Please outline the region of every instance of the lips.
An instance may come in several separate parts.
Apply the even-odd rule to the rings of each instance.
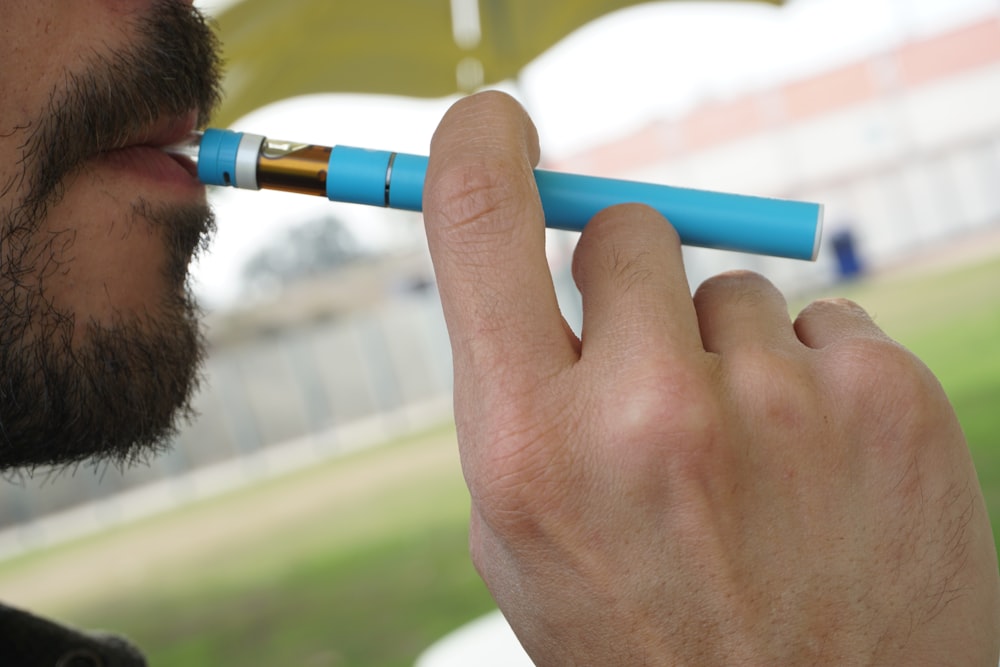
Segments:
[[[95,163],[100,166],[114,169],[121,174],[158,182],[163,185],[188,186],[198,186],[196,165],[190,160],[181,156],[170,155],[160,149],[181,140],[197,127],[199,118],[198,110],[193,110],[185,115],[173,117],[165,117],[136,133],[121,140],[114,146],[95,155]]]
[[[160,148],[180,141],[197,128],[199,114],[197,110],[193,110],[182,116],[165,118],[147,129],[144,136],[140,135],[133,143],[137,145],[145,145],[156,148]]]

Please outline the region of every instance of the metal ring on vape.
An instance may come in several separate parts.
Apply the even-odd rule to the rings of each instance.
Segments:
[[[392,173],[394,162],[397,154],[396,152],[392,152],[389,157],[386,171],[385,190],[385,207],[390,207],[390,193]]]

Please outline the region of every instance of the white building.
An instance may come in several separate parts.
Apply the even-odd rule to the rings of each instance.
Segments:
[[[683,117],[661,120],[626,138],[546,166],[556,169],[708,189],[818,201],[827,205],[826,241],[840,228],[850,226],[856,237],[860,255],[869,266],[878,267],[901,259],[914,249],[1000,224],[1000,18],[991,17],[933,37],[913,41],[879,55],[806,79],[701,107]],[[787,291],[827,282],[837,275],[837,266],[828,246],[817,264],[693,249],[688,251],[688,271],[693,284],[721,270],[740,267],[763,271]]]

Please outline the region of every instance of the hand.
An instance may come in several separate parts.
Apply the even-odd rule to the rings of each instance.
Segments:
[[[447,114],[433,140],[425,193],[425,220],[454,354],[456,418],[462,464],[472,497],[471,546],[474,562],[525,648],[538,665],[997,665],[1000,635],[1000,578],[984,502],[960,427],[939,385],[923,364],[883,334],[860,307],[845,301],[814,302],[792,323],[781,294],[760,275],[732,272],[707,281],[691,298],[676,233],[657,213],[635,204],[612,208],[597,216],[581,234],[573,269],[585,305],[582,341],[576,338],[559,314],[544,251],[543,219],[531,171],[540,153],[534,128],[515,101],[493,93],[464,99]]]

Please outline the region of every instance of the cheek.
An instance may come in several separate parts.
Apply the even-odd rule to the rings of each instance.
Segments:
[[[51,90],[65,79],[65,74],[83,68],[92,54],[118,48],[130,40],[129,30],[132,18],[144,8],[148,10],[150,2],[104,2],[93,0],[32,0],[28,2],[9,2],[4,0],[0,14],[0,85],[0,110],[11,110],[16,106],[27,112],[35,112],[47,102]]]
[[[23,147],[31,130],[47,110],[54,90],[65,83],[68,73],[86,70],[89,56],[120,47],[130,41],[130,18],[140,6],[148,8],[151,2],[103,2],[99,0],[0,0],[0,213],[23,194],[23,183],[19,180]]]

